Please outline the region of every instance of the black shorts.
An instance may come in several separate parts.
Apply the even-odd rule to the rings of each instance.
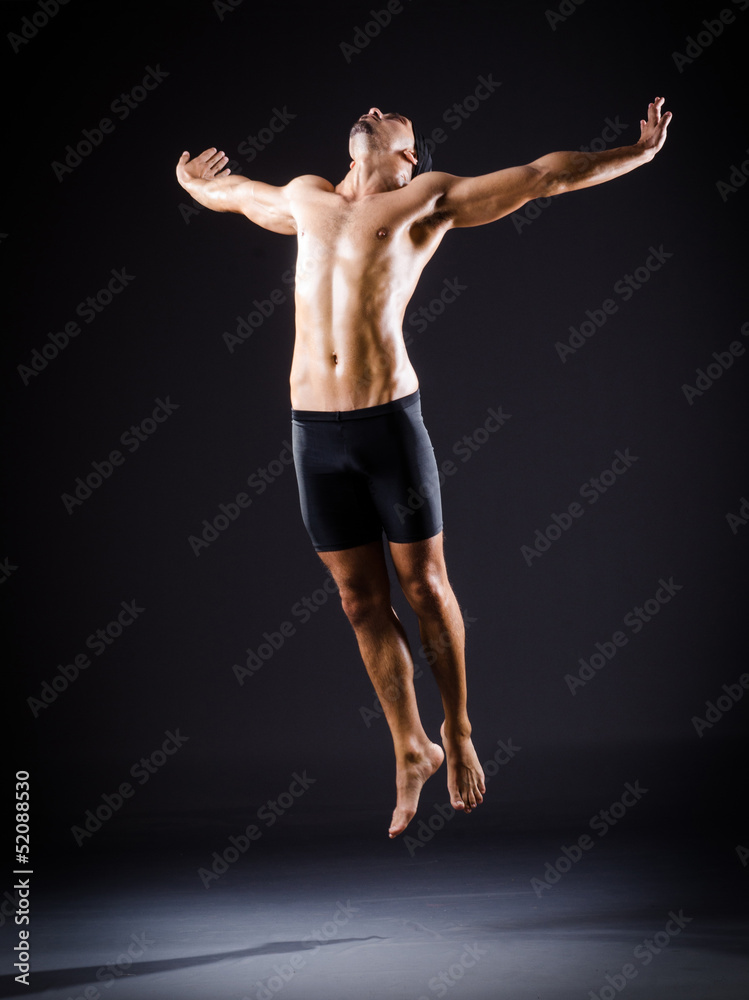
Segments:
[[[348,411],[292,411],[292,442],[303,520],[317,552],[346,549],[379,540],[383,530],[391,542],[415,542],[434,536],[442,530],[442,514],[438,471],[433,449],[421,415],[420,394],[417,390],[408,396],[380,405]]]

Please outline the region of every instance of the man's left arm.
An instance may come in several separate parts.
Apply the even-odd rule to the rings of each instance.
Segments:
[[[473,178],[452,177],[447,184],[445,192],[436,207],[450,216],[453,227],[476,226],[492,222],[517,210],[529,201],[541,197],[547,197],[596,185],[614,179],[652,160],[665,141],[667,128],[672,116],[670,112],[660,116],[664,99],[659,97],[649,106],[647,119],[640,122],[640,139],[633,145],[597,152],[553,152],[523,166],[510,168]]]

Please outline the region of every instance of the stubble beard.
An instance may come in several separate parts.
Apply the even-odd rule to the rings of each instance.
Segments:
[[[350,140],[360,136],[364,138],[357,140],[357,145],[361,144],[368,152],[377,152],[386,151],[387,145],[382,141],[382,137],[378,134],[371,121],[364,119],[354,123],[349,135]]]
[[[363,134],[372,135],[374,131],[371,122],[365,119],[355,122],[350,131],[350,138],[363,133]]]

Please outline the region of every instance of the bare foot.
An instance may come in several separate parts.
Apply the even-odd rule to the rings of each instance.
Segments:
[[[402,761],[398,759],[396,775],[397,800],[388,834],[391,839],[402,833],[415,814],[421,790],[425,782],[441,765],[445,756],[443,750],[436,744],[428,742],[423,750],[407,753]]]
[[[485,789],[484,774],[470,736],[454,739],[446,737],[445,724],[443,721],[440,732],[446,754],[448,770],[447,782],[451,803],[454,809],[469,813],[482,802]]]

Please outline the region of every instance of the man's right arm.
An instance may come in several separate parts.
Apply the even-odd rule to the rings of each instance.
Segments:
[[[178,162],[176,170],[178,182],[200,204],[215,211],[243,214],[253,222],[265,229],[285,235],[296,235],[296,225],[290,209],[287,188],[274,186],[237,175],[231,176],[227,165],[228,159],[223,153],[212,147],[191,160],[188,152],[183,152]]]

